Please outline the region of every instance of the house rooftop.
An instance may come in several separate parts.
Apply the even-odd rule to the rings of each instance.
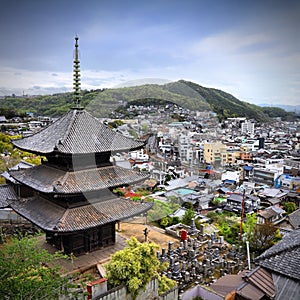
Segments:
[[[290,223],[294,229],[300,228],[300,209],[298,208],[297,210],[292,213],[288,215],[288,219]]]
[[[255,259],[255,262],[261,266],[271,271],[298,281],[300,280],[300,268],[298,267],[300,264],[300,229],[297,229],[286,235],[279,242],[267,250],[261,255]]]

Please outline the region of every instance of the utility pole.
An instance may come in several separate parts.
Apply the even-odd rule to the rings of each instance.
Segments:
[[[245,190],[244,188],[242,199],[242,209],[241,213],[240,228],[240,241],[242,241],[242,232],[243,234],[242,230],[243,231],[242,229],[244,214],[245,198]]]

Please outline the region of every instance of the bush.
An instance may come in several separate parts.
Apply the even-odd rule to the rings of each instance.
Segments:
[[[295,211],[297,208],[296,204],[293,202],[283,202],[282,204],[287,213],[289,214]]]
[[[158,245],[151,242],[149,243],[139,243],[136,238],[132,238],[127,241],[128,246],[114,254],[111,260],[106,267],[107,273],[107,277],[110,283],[112,283],[114,287],[124,284],[134,299],[137,297],[139,289],[146,287],[147,283],[149,283],[154,276],[158,276],[159,286],[159,291],[163,293],[176,285],[176,282],[158,274],[159,269],[166,267],[159,262],[155,252],[159,249]]]

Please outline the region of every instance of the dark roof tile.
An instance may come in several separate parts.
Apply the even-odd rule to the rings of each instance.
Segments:
[[[13,201],[10,206],[17,212],[24,217],[44,230],[62,232],[69,232],[83,230],[128,218],[145,212],[151,208],[153,204],[152,202],[147,202],[143,203],[126,199],[115,198],[104,201],[99,201],[92,204],[87,204],[79,207],[69,208],[64,208],[45,199],[40,197],[35,197],[24,200]]]
[[[300,229],[290,232],[292,233],[287,234],[276,244],[267,250],[261,255],[254,260],[261,266],[267,269],[294,279],[300,280],[300,268],[298,267],[300,264]]]
[[[288,215],[288,218],[290,223],[293,227],[295,229],[300,228],[300,209],[298,208],[297,210],[292,213]]]
[[[13,144],[17,147],[26,151],[44,154],[50,153],[57,149],[60,153],[71,154],[77,154],[98,153],[116,151],[116,152],[129,150],[138,149],[144,146],[145,142],[126,137],[119,133],[117,133],[103,124],[85,110],[70,110],[67,114],[45,128],[33,135],[19,140],[14,140]]]
[[[117,186],[125,185],[139,182],[149,177],[148,173],[142,173],[116,166],[111,166],[75,171],[65,171],[45,165],[40,165],[33,168],[16,171],[11,171],[10,174],[14,179],[21,183],[41,192],[50,193],[56,192],[57,193],[69,194],[100,190]]]
[[[6,184],[2,184],[4,185],[0,185],[0,208],[4,208],[9,206],[9,204],[12,199],[16,199],[17,196],[16,195],[12,187]]]

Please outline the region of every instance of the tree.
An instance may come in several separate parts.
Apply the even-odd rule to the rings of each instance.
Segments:
[[[67,256],[65,256],[58,252],[54,254],[50,254],[39,246],[37,239],[26,237],[19,239],[15,237],[1,246],[0,257],[0,299],[12,299],[16,300],[39,299],[57,299],[59,295],[68,294],[67,288],[72,286],[68,282],[68,278],[63,278],[59,272],[59,263],[56,261]]]
[[[258,252],[259,254],[263,252],[272,246],[281,239],[279,228],[278,230],[272,223],[268,222],[263,224],[258,224],[255,226],[253,234],[251,236],[249,241],[251,250],[254,251]]]
[[[135,299],[138,294],[139,289],[144,288],[158,272],[161,265],[156,255],[156,251],[160,248],[152,242],[148,243],[139,243],[136,238],[133,237],[127,241],[128,246],[113,255],[110,262],[106,266],[108,282],[115,287],[124,284],[134,299]],[[173,287],[177,284],[172,281]]]
[[[184,207],[189,210],[190,208],[192,211],[193,207],[193,204],[190,202],[186,202],[183,204],[183,208]]]
[[[191,222],[195,215],[195,213],[192,209],[188,209],[185,213],[182,218],[182,223],[186,225],[191,225]]]
[[[253,214],[246,214],[246,219],[244,223],[243,230],[244,231],[246,236],[248,240],[250,240],[252,235],[253,235],[255,227],[256,227],[257,221],[257,216],[254,212]]]
[[[295,211],[297,208],[296,204],[293,202],[283,202],[282,204],[284,207],[287,213],[289,214]]]
[[[168,226],[169,222],[169,218],[167,217],[165,217],[161,219],[160,225],[164,228]]]

